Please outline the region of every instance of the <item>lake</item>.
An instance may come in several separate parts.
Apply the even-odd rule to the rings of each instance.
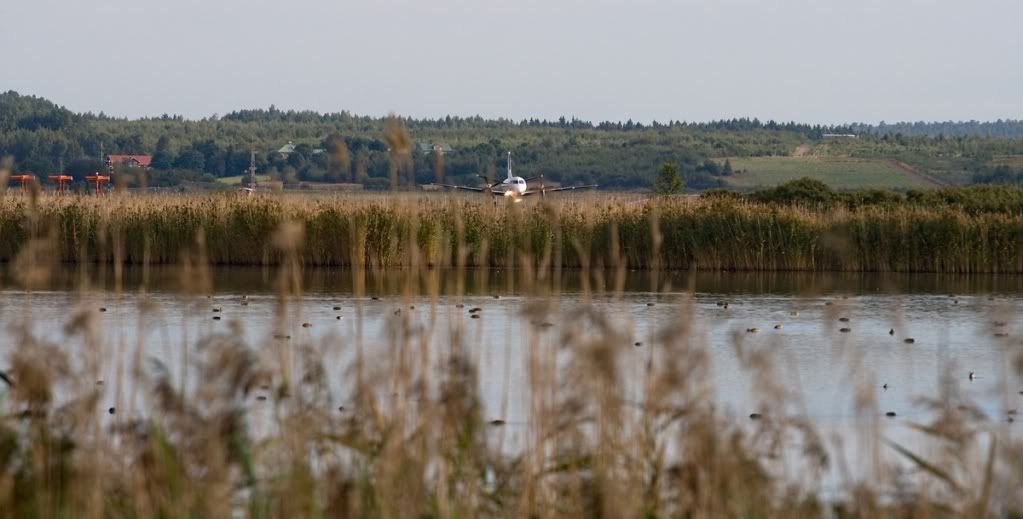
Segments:
[[[130,268],[118,276],[107,270],[86,272],[90,287],[80,290],[81,273],[74,269],[29,292],[6,276],[0,289],[0,325],[4,357],[18,342],[18,331],[25,326],[36,338],[60,345],[74,357],[86,348],[81,337],[67,338],[64,327],[78,311],[95,319],[94,337],[100,350],[96,379],[103,381],[103,405],[125,410],[128,416],[144,413],[145,400],[134,382],[132,363],[160,362],[187,384],[195,383],[196,371],[187,368],[204,336],[239,333],[269,365],[288,364],[294,376],[301,376],[297,358],[303,347],[323,361],[330,383],[330,405],[351,409],[352,365],[361,358],[367,372],[393,378],[399,358],[423,358],[422,365],[439,366],[454,344],[461,344],[476,363],[484,418],[503,421],[510,432],[509,449],[521,444],[530,423],[530,359],[560,364],[570,361],[560,348],[566,334],[610,333],[591,321],[597,315],[620,340],[616,355],[621,394],[641,405],[647,366],[675,356],[680,345],[707,353],[704,387],[725,417],[746,423],[750,414],[805,418],[825,434],[881,428],[883,436],[913,444],[917,439],[904,424],[926,422],[935,414],[926,401],[973,407],[998,434],[1017,434],[1009,412],[1023,406],[1023,383],[1013,366],[1023,350],[1023,328],[1016,318],[1023,304],[1023,277],[815,273],[629,272],[616,282],[613,275],[587,276],[568,270],[540,289],[522,281],[528,274],[518,271],[437,272],[423,277],[400,271],[369,272],[360,277],[347,270],[313,269],[300,273],[301,292],[282,299],[276,268],[216,268],[211,271],[212,293],[198,296],[184,289],[197,274],[167,267],[145,271]],[[380,393],[380,399],[417,397],[400,389]],[[252,401],[255,416],[270,406],[265,401]],[[856,458],[858,446],[844,446],[845,456]],[[479,308],[477,319],[468,311]]]

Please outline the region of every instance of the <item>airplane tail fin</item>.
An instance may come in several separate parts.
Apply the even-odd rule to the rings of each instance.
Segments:
[[[511,179],[513,175],[512,172],[512,164],[511,153],[509,150],[507,153],[507,179]]]

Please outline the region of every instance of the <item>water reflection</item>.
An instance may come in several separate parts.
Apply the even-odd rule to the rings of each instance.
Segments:
[[[1023,276],[1007,275],[973,275],[874,273],[675,271],[655,273],[629,270],[624,272],[622,287],[625,292],[680,291],[724,294],[767,294],[812,297],[829,294],[862,295],[891,295],[912,294],[1017,296],[1023,294]],[[397,270],[376,271],[369,269],[360,277],[347,268],[309,268],[302,271],[302,287],[308,293],[356,294],[356,280],[362,278],[365,294],[376,295],[421,294],[432,293],[434,281],[441,296],[462,293],[469,295],[512,294],[525,293],[526,274],[519,270],[474,269],[461,273],[454,269],[439,269],[426,276],[422,273]],[[214,267],[210,269],[214,293],[275,293],[278,271],[276,267]],[[182,269],[174,266],[155,266],[144,269],[139,266],[125,266],[119,284],[125,291],[135,291],[145,283],[151,292],[183,292]],[[85,278],[94,289],[115,290],[118,284],[114,271],[107,267],[67,265],[52,277],[48,290],[75,290]],[[615,291],[615,271],[586,275],[578,269],[555,272],[550,287],[569,294],[582,292],[585,287],[594,292]],[[0,274],[0,289],[24,289],[5,268]]]

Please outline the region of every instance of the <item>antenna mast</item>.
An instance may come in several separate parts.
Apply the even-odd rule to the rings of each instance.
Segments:
[[[256,173],[255,156],[255,152],[254,148],[250,150],[250,155],[249,178],[249,189],[255,189],[256,185]]]

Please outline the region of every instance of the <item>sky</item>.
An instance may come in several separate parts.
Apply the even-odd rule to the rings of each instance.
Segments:
[[[306,109],[380,116],[390,113],[420,117],[451,115],[520,118],[578,117],[585,120],[698,121],[743,117],[816,123],[1023,119],[1023,0],[628,0],[519,0],[351,1],[329,0],[4,0],[0,5],[0,89],[41,96],[71,109],[131,117],[177,114],[194,119],[245,108]]]

